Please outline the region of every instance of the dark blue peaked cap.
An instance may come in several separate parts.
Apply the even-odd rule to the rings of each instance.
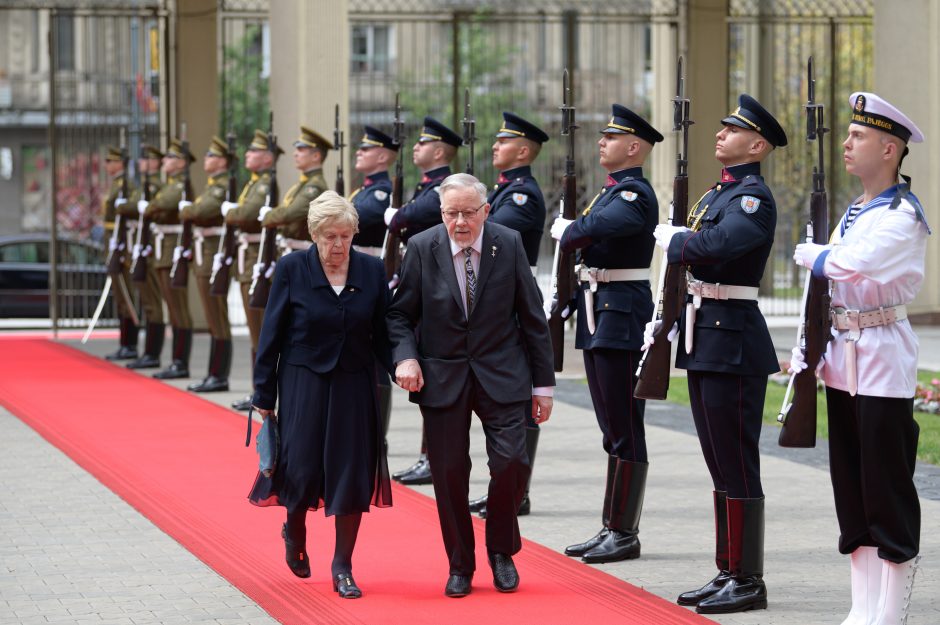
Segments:
[[[418,141],[422,143],[434,141],[441,141],[455,147],[460,147],[463,142],[462,137],[437,120],[429,116],[424,118],[424,126]]]
[[[746,94],[740,94],[737,109],[721,120],[722,124],[735,126],[756,131],[775,147],[782,147],[787,145],[787,138],[784,131],[773,115],[766,110],[757,100]]]
[[[617,104],[612,104],[612,115],[606,126],[600,132],[604,134],[632,134],[652,144],[663,141],[664,137],[643,118],[624,106]]]
[[[541,144],[549,141],[549,136],[537,126],[510,112],[503,112],[504,121],[496,136],[498,138],[526,138]]]
[[[362,138],[358,147],[363,148],[382,147],[396,151],[399,151],[399,146],[395,144],[393,140],[390,136],[371,126],[364,126],[365,133]]]

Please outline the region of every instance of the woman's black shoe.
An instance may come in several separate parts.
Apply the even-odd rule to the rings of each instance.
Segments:
[[[340,573],[334,576],[333,583],[333,588],[341,598],[351,599],[360,598],[362,595],[362,591],[356,584],[350,573]]]
[[[290,569],[297,577],[304,578],[309,578],[311,574],[308,557],[304,548],[298,549],[288,537],[286,522],[282,527],[282,537],[285,543],[286,557],[286,562]]]

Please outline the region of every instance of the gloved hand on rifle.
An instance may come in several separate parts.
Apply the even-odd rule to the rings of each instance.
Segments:
[[[796,263],[811,270],[820,254],[827,249],[830,249],[825,245],[821,245],[813,243],[801,243],[796,246],[793,258]]]
[[[788,373],[793,374],[797,374],[807,369],[808,367],[803,350],[798,346],[791,349],[791,356],[790,365],[788,369]],[[819,374],[825,363],[825,358],[821,357],[816,367],[816,374]]]
[[[394,216],[398,210],[397,208],[388,208],[384,211],[383,218],[384,222],[386,226],[389,226]]]
[[[689,232],[690,230],[685,227],[674,226],[667,224],[658,224],[653,233],[657,244],[663,249],[668,251],[669,246],[672,239],[676,234],[683,232]]]
[[[656,321],[651,321],[646,324],[643,337],[644,341],[640,351],[645,351],[654,344],[655,340],[654,336],[663,322],[657,319]],[[670,343],[674,341],[679,331],[678,324],[674,322],[672,327],[667,335],[667,339]]]
[[[566,229],[572,224],[574,220],[566,219],[562,217],[557,217],[550,229],[550,232],[553,239],[560,241]]]

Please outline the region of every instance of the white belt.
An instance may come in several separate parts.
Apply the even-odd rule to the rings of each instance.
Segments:
[[[691,354],[694,344],[694,329],[696,312],[701,306],[701,299],[758,301],[759,287],[707,283],[698,280],[690,279],[687,285],[687,293],[693,296],[692,301],[686,304],[686,322],[685,343],[686,353]]]
[[[603,268],[593,268],[582,264],[577,266],[577,274],[580,281],[585,281],[589,282],[589,289],[584,291],[586,321],[589,333],[593,335],[596,330],[594,311],[594,299],[593,295],[597,290],[598,283],[638,281],[649,280],[650,274],[650,268],[613,269]]]
[[[353,248],[358,251],[372,256],[381,258],[383,253],[383,248],[376,246],[363,246],[357,245]]]
[[[203,266],[203,245],[205,238],[213,236],[220,236],[223,231],[223,227],[198,227],[194,226],[193,231],[193,237],[194,255],[197,265]]]
[[[907,318],[907,310],[905,304],[892,307],[881,307],[867,311],[851,310],[840,307],[834,307],[830,311],[833,327],[840,331],[849,331],[845,341],[845,362],[848,391],[853,397],[857,392],[857,374],[856,343],[860,337],[862,329],[887,325]]]
[[[152,224],[151,225],[152,232],[159,234],[165,235],[170,234],[178,234],[182,232],[182,225],[179,224],[169,225]]]
[[[251,243],[260,243],[262,237],[262,233],[248,233],[240,232],[237,239],[239,244],[238,249],[238,269],[240,275],[245,272],[245,255]]]
[[[277,235],[277,245],[281,250],[283,255],[289,254],[293,251],[304,251],[308,249],[313,245],[312,241],[294,239],[280,236],[282,235]]]

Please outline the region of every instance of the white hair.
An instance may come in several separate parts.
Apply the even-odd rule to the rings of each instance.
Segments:
[[[487,187],[474,176],[467,173],[456,173],[447,177],[442,183],[439,188],[439,192],[442,197],[447,192],[454,189],[472,188],[478,195],[481,203],[486,202],[487,191]]]
[[[357,210],[350,202],[335,192],[329,190],[323,192],[310,202],[307,219],[308,230],[312,237],[318,234],[325,226],[336,224],[350,226],[357,232],[359,219]]]

